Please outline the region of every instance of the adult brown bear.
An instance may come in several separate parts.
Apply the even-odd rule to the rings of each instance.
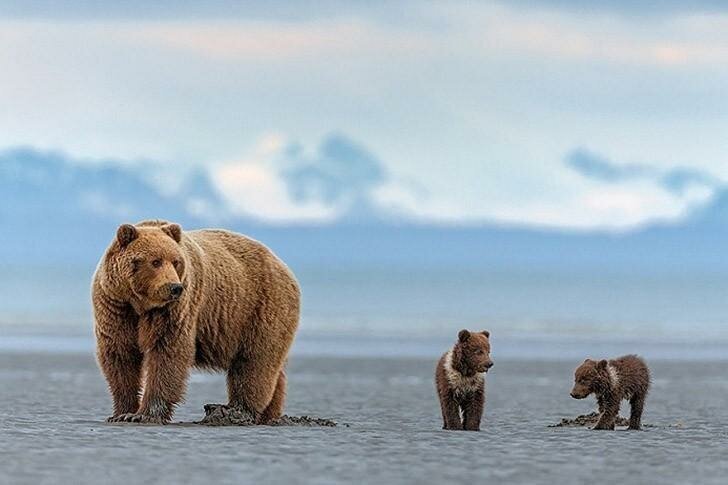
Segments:
[[[239,234],[223,230],[182,231],[179,225],[162,221],[145,221],[135,225],[125,224],[119,227],[116,236],[98,265],[92,287],[98,362],[108,382],[113,399],[113,414],[108,421],[121,422],[168,423],[175,407],[183,399],[190,367],[226,371],[229,405],[245,409],[261,424],[281,416],[285,398],[286,380],[284,368],[299,320],[300,292],[296,279],[287,266],[262,244]]]

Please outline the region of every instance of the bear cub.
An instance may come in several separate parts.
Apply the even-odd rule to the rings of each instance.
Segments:
[[[635,355],[627,355],[616,359],[595,361],[587,358],[575,371],[575,383],[570,395],[576,399],[584,399],[592,393],[596,396],[600,415],[597,423],[593,429],[602,430],[614,430],[622,399],[629,400],[631,407],[629,429],[639,430],[645,401],[650,385],[650,375],[648,367],[642,359]]]
[[[435,381],[441,407],[443,420],[443,429],[479,431],[485,402],[485,384],[484,375],[493,365],[490,355],[489,331],[475,332],[460,330],[458,340],[453,347],[441,357],[437,365],[435,375]]]

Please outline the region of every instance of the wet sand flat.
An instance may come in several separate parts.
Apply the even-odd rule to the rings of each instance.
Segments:
[[[443,432],[432,377],[435,359],[362,359],[294,357],[289,367],[288,414],[327,417],[340,424],[336,427],[225,427],[112,425],[104,423],[111,406],[104,382],[91,355],[0,353],[0,483],[128,483],[137,481],[167,483],[442,483],[448,480],[491,480],[526,483],[722,483],[728,472],[728,460],[724,459],[728,444],[728,377],[723,361],[695,362],[651,361],[654,383],[642,422],[652,426],[641,432],[597,432],[585,428],[547,427],[565,418],[587,413],[595,407],[594,399],[576,401],[569,397],[573,369],[579,362],[498,361],[488,377],[488,396],[484,430],[479,433]],[[191,379],[186,403],[178,411],[174,420],[190,423],[202,418],[204,403],[225,402],[224,376],[195,373]],[[628,413],[628,404],[623,404],[622,415]]]

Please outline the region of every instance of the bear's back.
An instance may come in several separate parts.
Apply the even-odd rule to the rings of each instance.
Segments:
[[[269,248],[260,242],[244,235],[221,229],[201,229],[183,232],[183,241],[190,250],[199,252],[204,259],[211,258],[220,263],[230,258],[237,263],[259,265],[263,263],[263,267],[278,266],[285,266]]]

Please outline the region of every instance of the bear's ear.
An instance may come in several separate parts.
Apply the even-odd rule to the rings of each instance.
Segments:
[[[168,235],[178,243],[180,243],[182,230],[180,225],[175,223],[171,223],[160,227]]]
[[[124,248],[138,237],[138,232],[137,228],[133,225],[129,224],[122,224],[117,231],[117,240],[120,246]]]
[[[599,360],[598,367],[601,370],[606,370],[607,368],[608,363],[607,360],[604,359],[600,361]]]
[[[458,335],[458,338],[460,342],[464,342],[468,340],[470,337],[470,333],[468,330],[464,329],[460,331]]]
[[[486,330],[483,331],[481,333],[486,336],[485,337],[489,338],[490,336],[490,332]]]

